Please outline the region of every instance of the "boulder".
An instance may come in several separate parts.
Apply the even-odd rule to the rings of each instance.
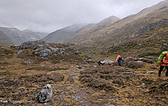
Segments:
[[[52,88],[50,84],[46,84],[48,85],[45,85],[42,89],[36,96],[36,100],[40,103],[45,103],[50,101],[52,97],[53,91],[52,93]]]
[[[45,45],[39,44],[36,45],[31,49],[34,50],[37,52],[41,51],[42,50],[43,50]]]
[[[57,52],[61,49],[57,48],[49,47],[52,51]]]
[[[35,45],[38,44],[46,44],[46,42],[42,41],[29,41],[25,42],[21,44],[19,49],[29,49]]]
[[[162,51],[167,51],[168,44],[166,43],[162,44],[162,47],[159,49]]]
[[[39,57],[40,55],[41,59],[48,59],[48,57],[52,55],[52,51],[50,49],[44,48],[43,50],[39,52]]]
[[[125,65],[130,68],[141,68],[145,66],[146,65],[145,62],[141,61],[131,61],[127,63],[129,64]]]
[[[133,59],[133,57],[127,57],[123,60],[126,62],[132,61]]]

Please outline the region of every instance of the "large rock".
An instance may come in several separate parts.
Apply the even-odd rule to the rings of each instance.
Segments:
[[[42,89],[36,96],[36,100],[40,103],[45,103],[50,101],[52,97],[53,91],[52,93],[52,88],[50,84],[46,84],[48,85],[45,85]]]
[[[29,41],[25,42],[21,44],[19,49],[29,49],[33,47],[38,44],[46,44],[46,42],[42,41]]]
[[[129,64],[125,65],[130,68],[141,68],[145,66],[146,65],[145,62],[141,61],[131,61],[127,63]]]
[[[163,46],[159,49],[162,51],[167,51],[168,45],[168,43],[165,43],[161,45]]]
[[[48,59],[48,57],[52,55],[52,51],[49,49],[45,48],[39,52],[39,56],[43,59]]]
[[[52,55],[52,51],[53,49],[55,53],[56,49],[53,48],[51,50],[47,48],[45,47],[47,47],[51,48],[50,45],[43,41],[30,41],[22,43],[19,49],[27,49],[36,50],[34,51],[38,52],[38,54],[41,58],[42,59],[47,59]],[[21,53],[20,51],[19,53]]]
[[[25,42],[20,45],[19,49],[21,49],[18,53],[18,57],[23,58],[27,56],[27,57],[32,56],[33,56],[38,59],[46,60],[51,59],[67,61],[75,61],[73,60],[83,61],[82,57],[77,55],[76,56],[73,49],[71,49],[71,50],[67,48],[72,48],[67,45],[61,44],[51,44],[51,43],[49,44],[43,41],[28,41],[30,42]]]
[[[45,45],[41,44],[37,44],[31,49],[34,50],[37,52],[41,51],[42,50],[43,50]]]

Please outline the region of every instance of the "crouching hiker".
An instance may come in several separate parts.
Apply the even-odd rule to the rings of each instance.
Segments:
[[[121,62],[125,62],[124,61],[120,55],[118,55],[116,59],[116,61],[117,61],[119,66],[121,66]]]
[[[160,69],[158,73],[158,76],[161,77],[161,73],[164,67],[166,68],[166,75],[164,76],[168,76],[168,51],[164,51],[166,52],[162,52],[159,57],[158,59],[158,63],[160,63]]]

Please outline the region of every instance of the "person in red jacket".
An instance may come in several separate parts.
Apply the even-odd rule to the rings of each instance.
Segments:
[[[165,67],[167,71],[166,70],[166,75],[164,76],[168,76],[168,54],[167,52],[166,57],[165,55],[160,63],[160,69],[158,75],[160,78],[161,76],[161,72],[163,69]]]

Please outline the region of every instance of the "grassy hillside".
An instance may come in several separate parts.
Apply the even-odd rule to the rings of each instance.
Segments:
[[[131,37],[125,38],[123,42],[117,45],[114,45],[108,48],[104,51],[101,53],[104,55],[121,54],[123,54],[127,56],[129,55],[132,56],[139,56],[144,53],[147,52],[155,52],[153,53],[157,52],[160,53],[160,49],[163,43],[167,43],[168,39],[168,24],[167,24],[160,27],[159,27],[153,30],[147,32],[141,35],[139,35],[135,37]]]
[[[107,52],[107,49],[111,48],[115,48],[115,49],[121,46],[123,46],[129,43],[130,42],[135,42],[140,43],[139,38],[136,36],[140,34],[140,32],[137,34],[136,35],[137,31],[141,31],[144,30],[142,34],[141,32],[142,37],[143,35],[145,36],[148,31],[154,30],[159,27],[166,25],[164,24],[158,26],[157,23],[154,28],[152,28],[148,25],[159,22],[165,19],[167,19],[168,15],[167,16],[168,10],[168,5],[167,7],[168,2],[167,1],[163,1],[163,2],[149,8],[145,9],[138,13],[134,15],[129,16],[114,23],[106,26],[98,30],[96,30],[93,28],[92,28],[88,31],[84,33],[81,31],[83,33],[78,32],[75,37],[79,39],[74,40],[73,43],[75,43],[82,52],[89,54],[99,54],[103,51]],[[150,29],[147,27],[145,26],[148,26],[152,29]],[[163,35],[159,35],[157,36],[161,36]],[[113,54],[113,52],[110,53]]]
[[[136,53],[142,52],[147,50],[148,51],[153,50],[151,51],[159,50],[162,44],[162,43],[166,42],[167,38],[167,21],[163,21],[166,20],[167,20],[168,14],[167,16],[168,11],[168,7],[166,5],[165,7],[155,11],[140,18],[129,23],[122,27],[117,29],[113,29],[113,26],[114,28],[116,24],[121,24],[123,20],[119,21],[118,22],[111,25],[98,31],[91,34],[90,36],[91,36],[90,40],[87,40],[87,36],[83,41],[77,43],[80,49],[84,52],[90,54],[100,54],[103,50],[103,54],[113,54],[118,53],[120,54],[124,52],[128,52],[129,53],[134,52],[133,54],[139,55]],[[82,45],[82,46],[79,45],[83,44]]]
[[[22,58],[19,58],[17,54],[18,50],[14,48],[0,47],[0,53],[1,57],[0,62],[0,105],[4,106],[9,105],[27,105],[31,106],[38,105],[50,105],[55,106],[66,105],[81,106],[85,105],[96,106],[116,105],[122,106],[139,105],[137,106],[146,105],[155,106],[160,105],[164,106],[168,104],[167,100],[168,88],[167,84],[168,78],[164,76],[165,72],[162,72],[162,77],[157,77],[157,73],[159,69],[159,65],[152,59],[153,63],[145,63],[145,66],[141,68],[130,68],[122,66],[118,66],[115,64],[100,66],[96,63],[88,63],[84,62],[82,57],[76,55],[73,56],[74,62],[65,60],[72,60],[72,57],[59,58],[55,57],[55,61],[53,63],[54,57],[47,60],[41,60],[37,58],[33,55],[29,55],[29,49]],[[48,103],[43,104],[36,101],[35,96],[42,88],[45,84],[51,84],[53,91],[53,95],[51,99]],[[52,44],[53,46],[62,47],[67,47],[59,44]],[[77,59],[82,61],[74,61]],[[76,56],[75,60],[74,56]]]

